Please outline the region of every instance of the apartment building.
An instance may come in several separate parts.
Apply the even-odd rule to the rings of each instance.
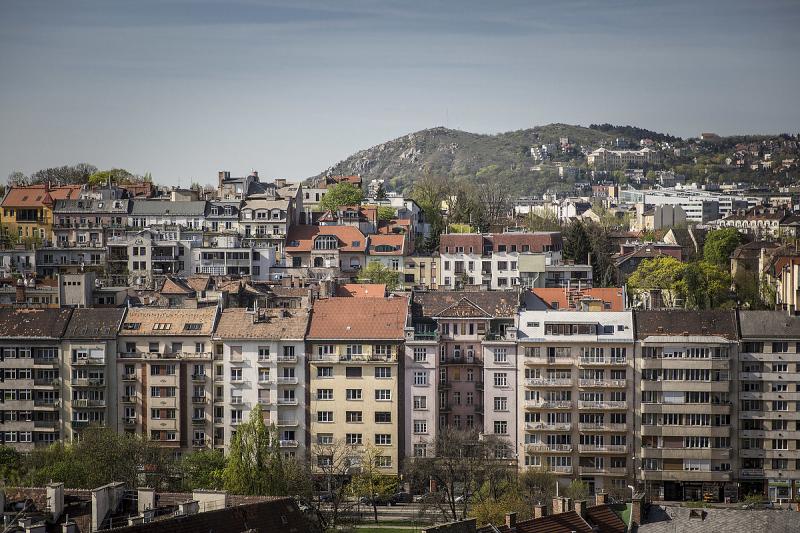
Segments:
[[[733,311],[714,310],[704,311],[670,310],[668,311],[635,311],[637,368],[636,379],[636,448],[639,452],[638,480],[653,498],[671,500],[736,500],[738,492],[734,474],[737,464],[736,421],[736,387],[737,331],[736,316]]]
[[[326,268],[345,273],[355,274],[366,265],[367,237],[356,227],[344,225],[322,226],[303,225],[294,227],[289,230],[285,249],[287,266],[294,268]]]
[[[64,377],[62,387],[64,402],[61,410],[65,437],[75,439],[82,429],[90,425],[101,425],[120,430],[123,425],[117,415],[117,363],[117,335],[126,311],[124,308],[78,308],[73,310],[69,323],[64,333],[61,346],[63,356],[60,361],[60,375]]]
[[[631,458],[634,454],[633,442],[634,344],[633,320],[631,312],[545,311],[522,311],[519,316],[518,346],[520,365],[517,386],[518,402],[523,414],[519,423],[518,440],[521,467],[544,468],[557,474],[559,483],[564,485],[577,478],[588,484],[591,490],[623,490],[630,481],[633,470]]]
[[[741,494],[757,493],[767,495],[772,502],[788,502],[800,495],[800,413],[798,409],[800,397],[800,317],[777,311],[739,311],[740,346],[738,362],[739,380],[738,442],[740,466],[738,473]]]
[[[600,169],[610,169],[627,168],[629,165],[640,166],[647,164],[661,164],[663,157],[662,151],[647,147],[639,150],[611,150],[604,148],[600,148],[588,154],[587,159],[588,164]]]
[[[64,438],[61,413],[62,383],[60,370],[61,352],[61,341],[72,313],[72,309],[59,309],[1,308],[0,313],[0,368],[2,375],[0,382],[0,443],[24,452],[30,451],[36,446],[45,446]]]
[[[321,469],[333,459],[326,451],[331,446],[348,447],[353,450],[353,460],[358,461],[359,451],[370,447],[377,450],[376,465],[389,476],[398,474],[404,451],[404,415],[400,395],[403,390],[403,362],[405,331],[409,304],[407,297],[370,298],[338,297],[314,302],[307,339],[309,357],[310,431],[313,466]]]
[[[406,290],[421,289],[426,290],[434,290],[438,289],[437,272],[440,263],[439,258],[437,253],[431,256],[412,256],[404,257],[403,288]]]
[[[256,309],[230,308],[222,312],[215,334],[214,405],[213,409],[215,445],[229,446],[238,424],[246,420],[254,406],[260,405],[265,424],[275,424],[279,432],[280,446],[287,457],[305,457],[307,443],[306,394],[307,383],[305,345],[304,340],[308,324],[309,314],[305,309]],[[193,420],[207,418],[205,406],[194,407]]]
[[[57,200],[77,198],[80,194],[81,185],[60,186],[51,188],[49,184],[26,186],[10,186],[0,204],[0,222],[6,231],[20,241],[29,240],[47,241],[51,238],[53,225],[53,207]]]
[[[532,233],[510,232],[491,234],[448,234],[440,236],[440,267],[439,272],[440,288],[456,289],[471,286],[481,286],[488,289],[499,290],[508,289],[520,284],[520,257],[527,254],[546,253],[550,263],[561,260],[562,239],[560,232],[538,232]]]
[[[209,307],[197,309],[130,308],[119,330],[117,364],[119,416],[122,420],[123,430],[145,436],[176,453],[209,447],[212,443],[211,402],[213,387],[212,334],[219,316],[219,307]]]

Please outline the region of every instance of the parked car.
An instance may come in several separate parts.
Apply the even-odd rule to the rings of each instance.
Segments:
[[[444,502],[444,494],[437,492],[428,492],[414,497],[414,502],[425,503],[440,503]]]
[[[359,498],[359,503],[364,505],[391,506],[395,505],[395,503],[390,495],[373,495],[372,497],[368,496],[363,496]]]
[[[320,502],[332,502],[333,500],[333,493],[328,491],[323,491],[325,492],[321,492],[317,495]]]
[[[413,503],[413,498],[411,494],[407,492],[402,491],[396,493],[391,496],[391,500],[393,504],[406,503]]]
[[[471,495],[469,494],[463,494],[461,495],[456,497],[454,501],[456,502],[454,503],[469,503],[471,499]]]

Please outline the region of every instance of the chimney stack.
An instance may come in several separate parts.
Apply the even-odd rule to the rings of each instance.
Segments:
[[[642,517],[643,513],[643,504],[644,506],[643,496],[640,494],[636,494],[632,499],[632,505],[631,509],[630,522],[631,526],[637,526],[641,524]]]
[[[16,293],[15,304],[26,304],[26,294],[25,281],[21,278],[16,281]]]
[[[515,512],[509,512],[511,513],[506,513],[505,518],[505,524],[508,528],[512,529],[516,527],[517,517],[517,513]]]
[[[541,518],[545,516],[547,516],[547,506],[544,504],[536,504],[535,506],[534,504],[533,517],[536,518]]]
[[[587,501],[585,500],[576,500],[574,503],[574,508],[575,512],[583,518],[585,518],[586,511],[587,505]]]
[[[599,506],[600,505],[604,505],[608,504],[608,493],[604,491],[598,491],[595,496],[595,505]]]

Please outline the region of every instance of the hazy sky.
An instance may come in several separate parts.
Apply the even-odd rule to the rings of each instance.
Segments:
[[[476,132],[499,132],[552,122],[633,124],[687,137],[710,131],[724,133],[800,131],[799,83],[800,73],[800,3],[796,0],[710,1],[494,1],[478,0],[405,2],[337,0],[327,2],[287,1],[90,0],[74,1],[0,0],[0,180],[13,170],[30,171],[56,165],[89,162],[102,168],[123,167],[140,174],[150,170],[157,181],[167,183],[214,182],[217,170],[228,169],[238,176],[254,168],[266,177],[306,178],[359,150],[419,129],[440,125]]]

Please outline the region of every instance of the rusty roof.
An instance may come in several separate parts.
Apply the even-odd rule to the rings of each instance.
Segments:
[[[308,335],[308,340],[390,340],[399,341],[404,339],[404,330],[408,308],[408,298],[404,296],[395,296],[386,298],[360,298],[338,297],[316,301],[313,306]]]
[[[497,318],[512,318],[516,315],[519,305],[519,294],[515,291],[415,291],[413,295],[412,312],[415,317],[470,316],[483,316]]]
[[[72,308],[0,308],[0,338],[58,339],[63,336],[72,313]]]
[[[230,308],[224,310],[217,326],[215,336],[221,339],[257,339],[280,340],[303,340],[307,329],[309,316],[307,310],[295,309],[288,310],[278,309],[260,309],[256,312],[241,308]]]

